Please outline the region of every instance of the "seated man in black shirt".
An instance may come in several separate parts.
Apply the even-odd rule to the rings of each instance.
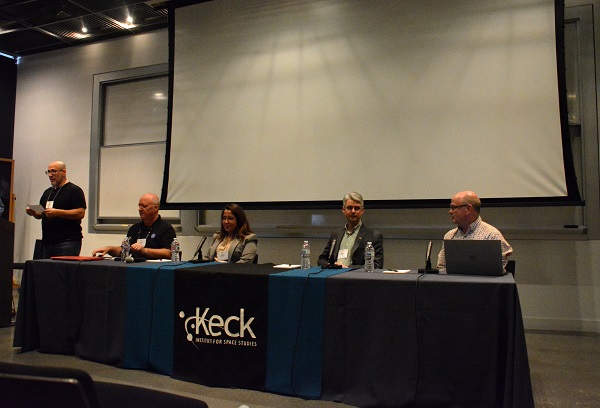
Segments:
[[[138,206],[141,222],[132,225],[129,229],[127,235],[130,239],[131,249],[131,253],[134,258],[159,259],[163,258],[170,259],[171,255],[170,245],[176,234],[172,226],[167,222],[162,220],[159,214],[159,198],[154,194],[149,193],[142,196],[139,201]],[[120,246],[107,246],[96,249],[92,252],[92,256],[109,254],[113,256],[120,256],[121,250]]]

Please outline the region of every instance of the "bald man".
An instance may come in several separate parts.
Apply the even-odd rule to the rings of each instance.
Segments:
[[[131,253],[134,258],[155,259],[171,259],[171,254],[170,245],[176,234],[172,226],[161,218],[159,214],[159,206],[160,202],[158,196],[149,192],[141,197],[138,204],[138,212],[142,221],[133,225],[129,229],[127,235],[130,239],[131,249]],[[97,255],[102,256],[108,254],[116,257],[121,255],[121,246],[107,246],[96,249],[92,252],[93,257]]]
[[[503,261],[504,268],[506,267],[507,257],[513,252],[512,248],[502,235],[499,230],[482,220],[480,214],[481,202],[478,196],[472,191],[464,191],[456,194],[451,201],[449,213],[453,222],[457,227],[447,232],[444,237],[444,240],[457,239],[486,240],[500,240],[502,249]],[[440,271],[445,271],[446,267],[445,252],[443,245],[438,257],[438,262],[437,266]]]
[[[40,199],[40,205],[45,209],[40,213],[28,207],[25,209],[27,214],[42,221],[43,258],[47,259],[53,256],[63,256],[67,255],[76,256],[80,254],[82,239],[82,233],[81,220],[85,217],[86,206],[85,195],[80,187],[68,181],[66,165],[60,161],[54,161],[48,165],[46,173],[52,186],[45,191]]]

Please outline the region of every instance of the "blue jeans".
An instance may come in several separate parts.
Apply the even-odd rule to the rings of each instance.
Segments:
[[[53,244],[43,244],[43,259],[49,259],[53,256],[77,256],[80,254],[82,243],[81,241],[64,241],[64,242]]]

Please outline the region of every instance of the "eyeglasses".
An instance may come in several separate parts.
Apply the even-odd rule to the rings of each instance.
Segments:
[[[449,207],[451,211],[455,211],[463,207],[467,207],[469,205],[467,204],[463,205],[456,206],[452,205]]]
[[[55,174],[64,170],[50,169],[52,170],[48,170],[44,172],[47,175],[51,174]]]
[[[360,206],[347,206],[344,208],[348,211],[353,211],[351,210],[357,211],[357,212],[361,210],[363,208]]]

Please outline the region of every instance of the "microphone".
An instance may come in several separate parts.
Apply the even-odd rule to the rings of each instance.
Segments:
[[[195,251],[190,262],[195,263],[200,263],[204,261],[201,258],[201,251],[202,247],[207,239],[207,237],[206,236],[202,236],[202,238]],[[198,259],[194,260],[194,259],[198,254]]]
[[[333,262],[332,261],[332,255],[337,241],[335,240],[337,239],[333,239],[332,242],[330,249],[328,260],[328,264],[323,268],[326,269],[339,269],[343,267],[340,265],[338,265]]]
[[[333,251],[336,244],[336,239],[333,239],[332,242],[329,253],[328,259],[328,263],[330,263],[331,265]]]
[[[418,269],[419,274],[420,273],[439,273],[438,269],[432,269],[431,264],[431,259],[432,241],[429,241],[426,252],[426,259],[425,268],[422,268]]]

